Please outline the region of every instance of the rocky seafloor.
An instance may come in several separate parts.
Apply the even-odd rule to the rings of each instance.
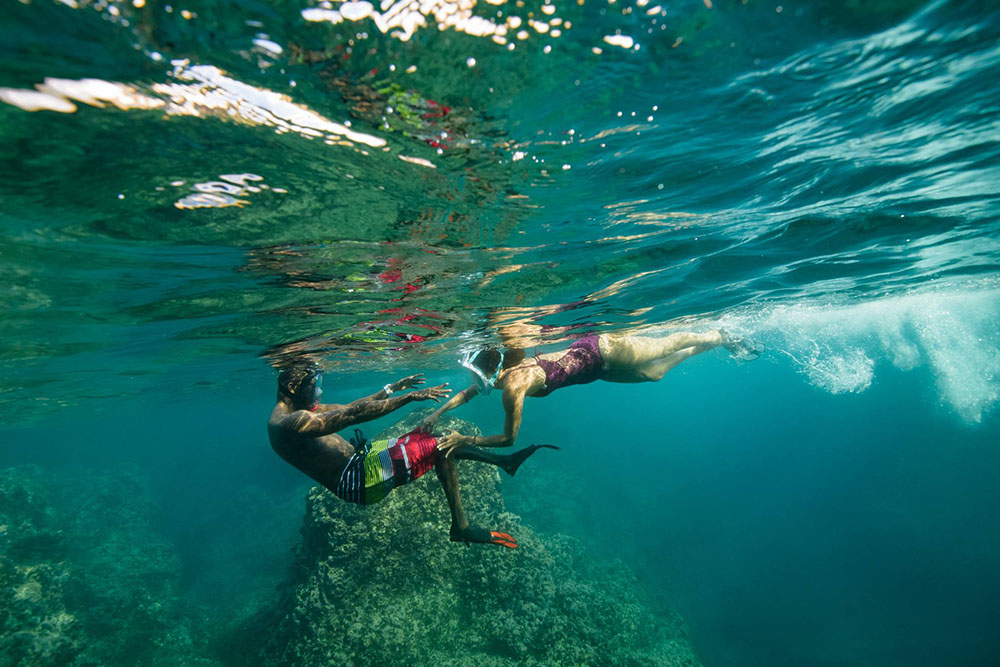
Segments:
[[[0,665],[329,665],[436,664],[697,665],[682,618],[653,604],[631,572],[619,562],[596,558],[573,537],[537,532],[505,508],[497,468],[465,460],[458,465],[464,501],[471,522],[513,533],[522,546],[515,550],[483,545],[466,546],[448,542],[449,511],[433,471],[372,507],[350,506],[318,486],[308,490],[304,520],[299,509],[265,507],[260,498],[249,499],[245,520],[271,529],[248,531],[257,539],[229,549],[225,532],[206,542],[198,567],[213,569],[211,576],[186,576],[199,585],[182,586],[182,560],[161,525],[158,509],[137,472],[55,473],[31,466],[0,470]],[[422,417],[413,413],[376,438],[406,433]],[[294,552],[279,543],[292,541],[289,523],[301,521],[301,536]],[[476,433],[471,423],[444,420],[440,426]],[[543,462],[546,451],[523,466],[519,478]],[[270,534],[279,548],[264,543]]]
[[[185,612],[178,590],[182,567],[173,545],[164,536],[157,523],[157,511],[138,475],[131,472],[50,472],[34,465],[0,470],[0,665],[52,665],[201,664],[191,634],[193,618]]]

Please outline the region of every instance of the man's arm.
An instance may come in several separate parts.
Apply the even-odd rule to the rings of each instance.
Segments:
[[[330,434],[356,424],[372,420],[390,413],[414,400],[433,400],[437,402],[446,397],[450,392],[444,384],[436,387],[416,391],[383,400],[367,398],[357,400],[346,406],[340,406],[332,410],[315,412],[301,410],[293,413],[284,418],[281,425],[305,436],[318,437]]]
[[[386,384],[382,389],[372,395],[354,402],[353,404],[368,400],[384,400],[390,397],[394,393],[423,384],[425,380],[422,373],[417,375],[408,376],[394,382]]]
[[[315,411],[320,413],[335,410],[341,410],[369,401],[385,400],[391,396],[391,394],[405,389],[423,384],[425,380],[422,373],[409,376],[388,384],[378,391],[371,395],[353,402],[347,405],[339,404],[320,404]],[[385,391],[388,387],[389,392]]]

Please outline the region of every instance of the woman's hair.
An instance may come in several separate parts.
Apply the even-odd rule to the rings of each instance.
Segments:
[[[487,378],[491,376],[497,369],[502,360],[502,356],[500,350],[493,348],[486,348],[479,351],[473,359],[471,363],[482,371]]]
[[[514,367],[520,364],[526,358],[526,351],[522,348],[506,348],[503,358],[503,368],[506,369]]]
[[[497,369],[498,364],[502,363],[502,368],[507,369],[518,365],[524,360],[526,353],[524,349],[520,348],[507,348],[502,351],[497,348],[484,348],[478,352],[472,361],[473,365],[480,369],[487,377],[491,376]]]

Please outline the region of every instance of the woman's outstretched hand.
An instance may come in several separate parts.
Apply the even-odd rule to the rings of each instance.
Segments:
[[[459,447],[472,444],[474,437],[464,435],[456,431],[450,430],[436,442],[438,451],[442,452],[446,458],[450,457],[453,450]]]

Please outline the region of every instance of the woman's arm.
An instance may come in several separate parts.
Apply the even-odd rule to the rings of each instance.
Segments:
[[[457,393],[437,409],[425,418],[421,424],[421,430],[428,432],[432,429],[437,420],[446,412],[454,409],[466,403],[479,394],[479,388],[472,384],[471,386]]]
[[[504,433],[491,436],[475,436],[470,444],[483,447],[504,447],[513,445],[518,435],[522,419],[523,404],[525,395],[524,391],[505,391],[503,395],[503,403],[505,414]]]
[[[504,433],[490,436],[474,436],[464,435],[453,430],[438,440],[437,448],[448,456],[454,448],[462,446],[495,447],[504,447],[512,445],[515,441],[518,434],[522,419],[523,402],[526,392],[523,388],[515,389],[504,389],[503,402],[505,413]]]

